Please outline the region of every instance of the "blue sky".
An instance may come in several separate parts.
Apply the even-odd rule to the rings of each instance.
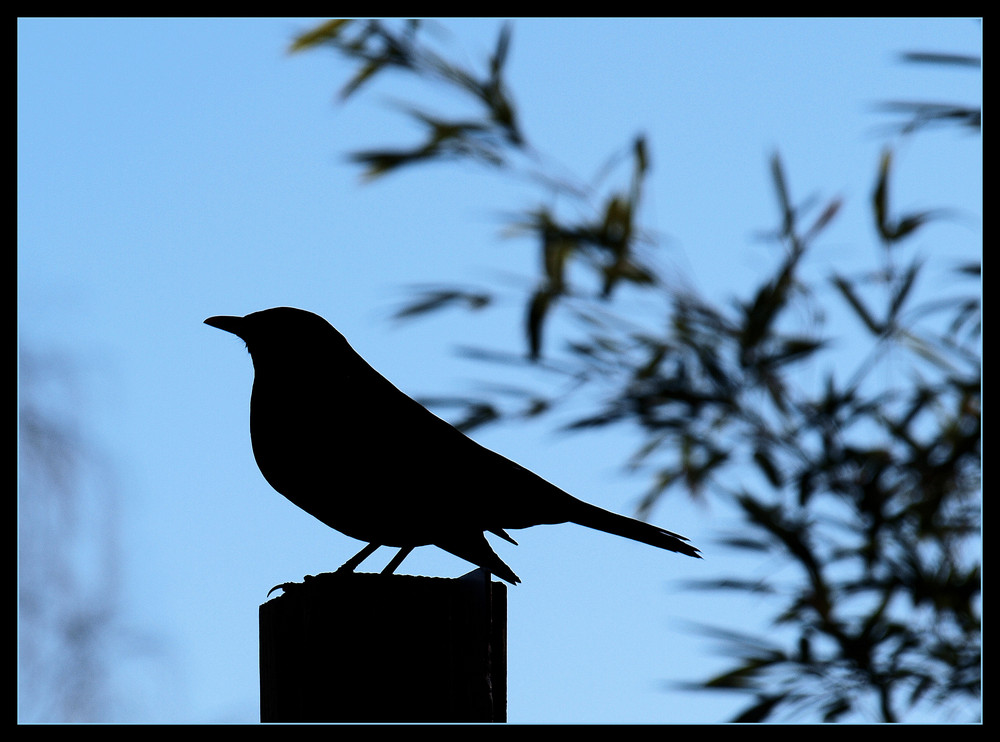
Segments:
[[[501,237],[498,212],[528,207],[534,194],[481,171],[435,165],[364,186],[344,153],[367,146],[414,142],[416,135],[383,104],[410,96],[408,85],[390,81],[343,107],[334,98],[351,70],[327,52],[288,56],[289,40],[316,19],[19,19],[18,24],[18,330],[21,347],[68,354],[79,367],[85,390],[77,409],[89,438],[113,465],[117,492],[122,606],[126,622],[157,641],[154,656],[111,668],[123,700],[111,721],[250,722],[257,720],[257,608],[272,585],[333,569],[357,550],[357,543],[321,525],[269,489],[252,461],[246,416],[253,370],[240,342],[202,324],[205,317],[292,304],[330,319],[378,370],[413,395],[469,392],[488,370],[454,356],[455,346],[481,341],[520,351],[519,298],[481,319],[452,315],[401,327],[388,320],[410,284],[446,281],[472,283],[535,273],[533,244]],[[663,255],[707,295],[722,299],[770,269],[773,252],[753,235],[777,223],[766,159],[780,150],[795,195],[843,196],[846,207],[827,234],[814,264],[819,272],[864,261],[874,242],[867,205],[879,152],[888,139],[874,104],[889,99],[979,102],[982,82],[975,72],[904,65],[895,56],[908,49],[981,54],[980,26],[969,19],[524,19],[516,21],[508,74],[524,127],[535,145],[586,179],[641,131],[649,138],[654,168],[642,223],[661,234]],[[742,700],[664,691],[663,681],[695,680],[727,666],[683,622],[731,619],[744,629],[762,628],[767,605],[725,602],[679,590],[679,581],[777,569],[712,549],[712,538],[728,525],[725,513],[675,497],[656,509],[655,522],[690,537],[709,557],[697,562],[573,526],[530,528],[498,551],[524,581],[509,596],[509,718],[515,722],[716,722],[731,716]],[[901,144],[895,202],[900,210],[945,206],[967,210],[924,231],[928,254],[950,244],[956,257],[979,254],[982,180],[981,140],[949,130],[924,134]],[[560,437],[543,427],[485,429],[477,439],[586,500],[622,512],[631,512],[647,483],[620,470],[635,441],[625,434]],[[445,45],[477,64],[493,49],[499,19],[441,21],[454,35]],[[468,565],[421,548],[404,562],[404,572],[458,576]]]

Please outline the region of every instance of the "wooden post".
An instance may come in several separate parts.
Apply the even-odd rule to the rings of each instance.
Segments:
[[[457,579],[358,573],[326,573],[284,586],[284,594],[259,606],[261,722],[506,722],[506,585],[490,581],[490,574],[477,570]]]

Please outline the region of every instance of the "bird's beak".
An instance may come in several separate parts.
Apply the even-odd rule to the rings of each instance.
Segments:
[[[207,319],[204,322],[209,325],[236,335],[245,340],[243,336],[244,324],[244,318],[237,316],[215,316]]]

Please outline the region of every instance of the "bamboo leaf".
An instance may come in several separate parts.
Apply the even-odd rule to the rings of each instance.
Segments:
[[[831,201],[806,233],[804,240],[807,242],[814,238],[832,221],[839,211],[842,205],[842,199],[836,198]]]
[[[290,53],[295,53],[311,49],[330,41],[337,39],[341,32],[353,20],[349,19],[333,19],[323,23],[311,30],[301,34],[295,38],[289,49]]]
[[[530,358],[534,360],[541,356],[543,325],[555,294],[547,286],[536,291],[530,300],[528,309],[526,327]]]
[[[863,323],[873,334],[881,335],[885,332],[885,328],[881,323],[877,322],[861,300],[855,293],[850,283],[844,278],[839,276],[835,276],[832,280],[834,284],[854,310]]]
[[[772,178],[777,193],[782,216],[782,236],[793,236],[795,217],[795,213],[789,196],[785,174],[779,155],[776,153],[772,156],[771,163]]]
[[[742,712],[732,720],[735,723],[755,723],[764,721],[770,714],[776,706],[782,702],[785,698],[786,694],[771,696],[764,696],[755,704]]]
[[[441,288],[441,289],[424,289],[414,300],[402,307],[393,314],[393,319],[407,319],[415,317],[453,305],[461,305],[472,310],[477,310],[486,307],[493,298],[487,293],[467,291],[466,290]]]
[[[901,310],[904,303],[909,295],[921,266],[920,262],[915,262],[909,268],[904,275],[901,283],[897,288],[891,300],[888,315],[888,323],[894,323],[895,318]]]
[[[877,232],[887,241],[891,240],[891,230],[888,224],[888,181],[892,158],[892,152],[886,148],[881,155],[876,183],[872,196]]]

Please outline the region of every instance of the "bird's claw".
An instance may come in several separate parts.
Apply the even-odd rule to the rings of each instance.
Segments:
[[[299,586],[299,583],[290,582],[286,582],[275,586],[271,588],[268,592],[266,597],[270,597],[271,594],[276,590],[280,589],[287,593],[290,588],[297,587]]]

